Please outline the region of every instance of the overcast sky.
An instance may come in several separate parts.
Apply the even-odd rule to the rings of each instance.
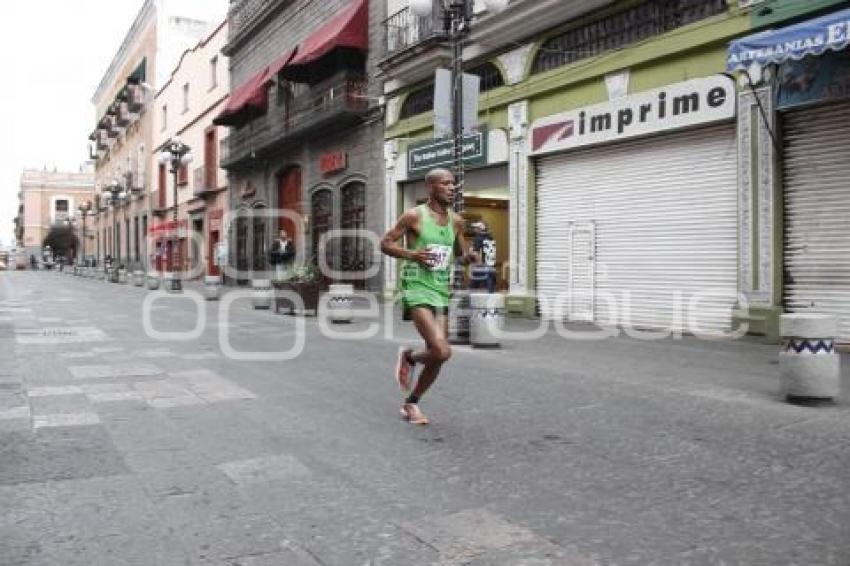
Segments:
[[[44,167],[76,170],[87,158],[87,136],[94,128],[94,110],[90,102],[95,90],[142,4],[142,0],[27,0],[23,1],[4,2],[5,15],[0,19],[0,70],[3,74],[0,83],[0,218],[0,243],[5,246],[13,244],[13,219],[17,211],[20,172],[25,167]]]

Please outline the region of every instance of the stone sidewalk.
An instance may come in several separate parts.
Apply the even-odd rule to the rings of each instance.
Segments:
[[[594,342],[568,341],[551,332],[532,342],[511,342],[495,351],[459,347],[423,407],[434,420],[431,427],[415,428],[397,419],[399,397],[389,373],[397,346],[416,339],[410,327],[396,322],[369,341],[328,340],[315,321],[252,310],[245,301],[234,303],[228,321],[218,319],[220,303],[203,304],[207,323],[196,340],[159,342],[146,334],[141,323],[146,290],[45,273],[0,274],[0,565],[16,564],[417,565],[738,565],[850,565],[850,404],[845,394],[835,406],[815,409],[789,405],[778,399],[777,346],[750,340],[722,343],[686,339],[649,342],[625,338]],[[190,330],[198,317],[190,300],[164,297],[149,309],[152,324],[160,331]],[[241,361],[222,354],[218,336],[227,328],[233,349],[268,353],[287,348],[303,335],[306,348],[297,358],[284,362]],[[367,327],[362,322],[335,329],[350,333]]]

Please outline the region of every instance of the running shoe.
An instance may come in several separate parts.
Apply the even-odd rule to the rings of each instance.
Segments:
[[[404,403],[400,410],[403,419],[415,425],[428,425],[430,421],[419,408],[417,404],[408,403]]]
[[[410,361],[409,357],[412,352],[411,348],[402,348],[399,349],[395,374],[397,383],[402,392],[407,393],[410,391],[411,385],[411,376],[413,369],[413,365]]]

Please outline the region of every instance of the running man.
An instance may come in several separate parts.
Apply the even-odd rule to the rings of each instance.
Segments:
[[[418,351],[408,348],[400,348],[396,370],[396,379],[401,390],[408,395],[401,407],[401,415],[412,424],[425,425],[430,422],[418,407],[419,401],[436,380],[442,366],[451,356],[451,348],[448,341],[447,316],[449,301],[449,286],[454,257],[458,257],[461,263],[467,264],[478,260],[475,252],[466,253],[467,247],[463,236],[464,220],[451,211],[454,195],[454,174],[447,169],[436,169],[429,172],[425,179],[428,201],[405,212],[393,228],[384,235],[381,242],[382,253],[405,260],[401,270],[403,320],[412,320],[418,332],[425,342],[425,349]],[[416,363],[424,366],[411,392],[411,379]],[[398,245],[403,238],[407,246]]]

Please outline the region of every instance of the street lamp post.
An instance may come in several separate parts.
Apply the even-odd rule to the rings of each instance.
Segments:
[[[173,197],[172,228],[174,236],[169,261],[171,265],[172,278],[171,279],[171,291],[182,291],[182,283],[175,270],[174,259],[179,244],[178,231],[178,177],[180,169],[189,165],[192,161],[191,148],[176,137],[168,141],[159,155],[159,164],[170,164],[173,178]]]
[[[452,126],[453,150],[453,170],[455,181],[453,208],[456,214],[462,214],[465,209],[464,195],[465,169],[463,155],[464,121],[463,111],[464,107],[463,86],[464,63],[463,58],[464,40],[470,32],[474,17],[474,0],[409,0],[410,11],[418,17],[428,17],[432,15],[435,2],[439,2],[443,12],[443,29],[447,33],[452,53]],[[464,292],[465,285],[462,266],[455,264],[452,282],[454,292],[450,302],[449,317],[449,338],[451,342],[461,344],[469,342],[470,308],[468,293]],[[510,0],[484,0],[485,7],[489,13],[499,13],[505,9]]]
[[[463,114],[463,79],[464,67],[463,56],[464,40],[471,30],[474,15],[473,0],[410,0],[410,9],[413,14],[420,17],[432,16],[434,2],[439,2],[443,10],[443,27],[448,36],[452,54],[452,135],[454,144],[453,157],[453,170],[455,178],[455,188],[453,206],[454,211],[459,214],[463,213],[465,207],[463,194],[465,173],[463,154],[464,119]],[[489,13],[499,13],[505,9],[509,0],[484,0],[485,7]]]
[[[82,257],[85,266],[87,264],[86,253],[86,239],[87,235],[86,228],[86,218],[90,211],[92,207],[91,201],[87,201],[79,205],[78,210],[82,218]]]
[[[108,194],[108,201],[111,206],[112,212],[112,221],[113,225],[112,244],[114,246],[119,265],[120,265],[120,226],[115,226],[117,218],[116,209],[124,198],[121,182],[116,177],[105,188]],[[117,272],[112,273],[113,280],[117,282]],[[113,258],[113,266],[115,258]]]

